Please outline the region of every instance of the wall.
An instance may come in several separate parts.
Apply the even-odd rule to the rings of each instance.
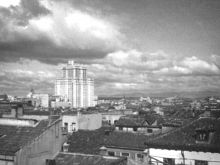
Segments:
[[[5,155],[0,155],[0,165],[14,165],[14,160],[13,162],[14,157],[12,156],[7,156],[7,159]],[[9,158],[9,159],[8,160],[8,158]]]
[[[40,100],[40,106],[45,107],[49,107],[49,95],[47,94],[33,94],[33,96],[32,97]]]
[[[21,126],[25,126],[34,127],[37,122],[37,121],[29,119],[31,120],[28,120],[17,119],[5,118],[1,118],[0,121],[0,125],[11,125],[16,126],[14,125]]]
[[[15,117],[23,115],[23,108],[19,107],[15,108],[11,108],[11,110],[8,110],[11,112],[7,114],[3,114],[2,117],[5,118],[17,118]]]
[[[146,165],[147,163],[147,155],[144,154],[142,150],[133,150],[127,149],[111,148],[107,148],[106,153],[107,156],[109,151],[111,152],[115,152],[115,156],[122,156],[122,153],[129,153],[129,156],[127,158],[127,165]],[[137,156],[137,154],[141,154],[143,155],[143,159],[139,159]]]
[[[71,103],[69,102],[62,102],[58,101],[58,102],[53,101],[51,102],[51,106],[52,108],[63,107],[71,107]]]
[[[118,121],[121,116],[125,116],[121,114],[114,114],[116,115],[112,114],[102,114],[102,119],[103,121],[107,121],[110,122],[111,125],[115,124],[114,123],[114,121]]]
[[[78,119],[79,129],[95,130],[96,129],[100,128],[102,125],[102,115],[100,114],[88,114],[84,115],[80,115]]]
[[[71,115],[73,116],[68,115],[64,115],[63,117],[62,115],[62,126],[65,127],[65,123],[68,123],[68,128],[67,128],[69,133],[73,132],[73,131],[75,127],[75,131],[77,131],[79,129],[77,117],[76,115]],[[72,123],[76,123],[75,124],[73,128]]]
[[[185,160],[185,164],[188,165],[193,165],[195,164],[195,160],[201,160],[210,162],[207,164],[209,165],[219,165],[220,163],[220,154],[216,153],[202,152],[196,152],[184,151]],[[163,158],[173,158],[175,159],[175,163],[178,164],[183,163],[183,158],[180,150],[172,150],[158,149],[150,148],[149,151],[149,155],[161,161],[163,161]]]
[[[162,134],[166,133],[175,129],[179,127],[174,127],[162,126]]]
[[[38,137],[25,146],[20,150],[16,153],[16,156],[15,165],[45,165],[45,159],[50,159],[54,157],[61,149],[64,142],[66,138],[62,133],[61,129],[62,125],[62,120],[58,120],[50,126]]]
[[[102,125],[102,118],[101,114],[81,114],[79,115],[63,115],[62,119],[63,121],[63,128],[65,125],[65,123],[68,123],[68,131],[69,133],[73,132],[74,129],[74,127],[76,132],[79,129],[90,130],[94,130],[100,128]],[[75,123],[73,128],[72,123]]]
[[[134,131],[133,127],[122,127],[122,130],[119,130],[119,126],[116,126],[115,129],[116,131],[125,132],[137,133],[141,133],[145,135],[153,135],[160,134],[161,132],[161,128],[157,127],[138,127],[137,130],[138,131]],[[151,129],[152,131],[153,132],[148,132],[148,129]]]
[[[45,120],[49,118],[49,116],[47,115],[22,115],[24,116],[19,116],[19,119],[30,119],[41,120]]]

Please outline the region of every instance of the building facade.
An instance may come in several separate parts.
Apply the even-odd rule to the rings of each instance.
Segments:
[[[0,128],[1,135],[0,136],[1,139],[0,144],[0,165],[45,165],[47,159],[53,158],[62,148],[64,141],[65,143],[66,137],[61,129],[62,125],[61,119],[54,120],[50,122],[49,120],[44,120],[36,121],[38,120],[16,119],[1,119]]]
[[[67,66],[62,68],[62,72],[61,76],[56,79],[55,84],[55,95],[61,96],[65,98],[66,101],[71,103],[72,107],[78,108],[85,107],[89,107],[94,106],[94,80],[90,78],[87,77],[87,68],[83,65],[74,63],[74,61],[68,61],[68,62]]]
[[[79,130],[94,130],[99,129],[102,125],[102,115],[99,113],[87,113],[87,114],[71,112],[66,112],[68,113],[63,113],[62,117],[63,127],[67,129],[68,133],[72,133]]]

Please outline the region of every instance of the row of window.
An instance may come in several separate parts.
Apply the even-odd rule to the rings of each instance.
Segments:
[[[147,129],[147,133],[153,133],[153,130],[149,128]],[[133,131],[135,132],[139,130],[138,129],[137,127],[133,127]],[[119,126],[118,129],[120,130],[124,130],[122,129],[124,128]]]
[[[171,158],[165,158],[163,159],[164,165],[175,165],[175,159]],[[207,161],[195,160],[195,165],[208,165],[208,162]]]
[[[143,161],[144,157],[144,155],[140,153],[137,153],[136,155],[136,159]],[[130,157],[130,153],[125,152],[122,152],[121,151],[120,156],[129,157]],[[116,153],[113,151],[108,151],[108,155],[111,156],[116,156]]]
[[[171,158],[163,158],[163,161],[164,165],[175,165],[175,159]],[[208,162],[207,161],[195,160],[195,165],[208,165]],[[143,161],[144,159],[144,155],[140,153],[137,153],[136,155],[136,159],[140,161]],[[130,153],[125,152],[121,152],[120,155],[120,156],[129,157],[130,157]],[[108,155],[111,156],[116,156],[116,153],[113,151],[108,151]]]

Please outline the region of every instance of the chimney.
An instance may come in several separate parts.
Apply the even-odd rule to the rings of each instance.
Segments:
[[[66,141],[63,145],[63,152],[68,152],[69,148],[70,143],[69,145]]]
[[[104,146],[103,145],[100,149],[100,155],[101,155],[105,156],[107,153],[107,148]]]

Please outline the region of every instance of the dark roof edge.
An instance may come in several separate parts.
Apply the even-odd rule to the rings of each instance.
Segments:
[[[140,149],[142,148],[135,148],[125,147],[113,146],[103,145],[107,148],[111,148],[120,149],[132,150],[139,151],[144,151],[145,149],[144,148]]]

